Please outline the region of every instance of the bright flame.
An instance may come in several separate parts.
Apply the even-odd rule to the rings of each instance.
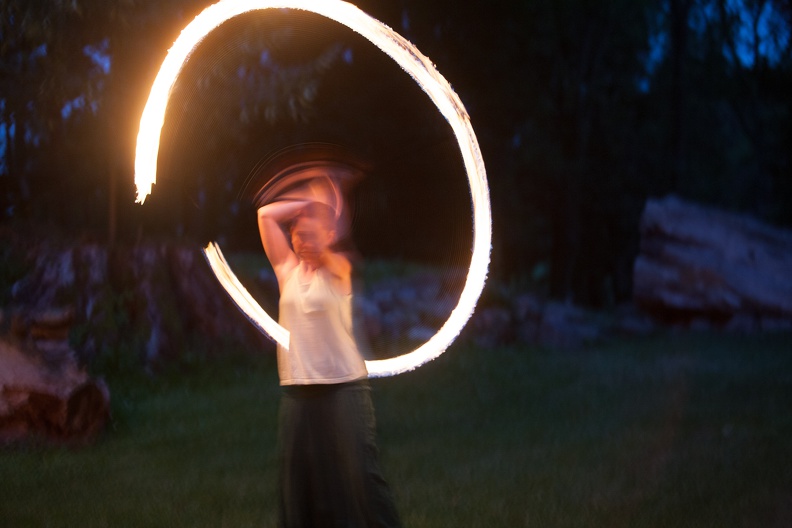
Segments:
[[[235,303],[252,322],[279,344],[288,350],[290,335],[288,331],[280,325],[267,314],[244,287],[231,270],[220,249],[218,244],[211,242],[203,249],[208,262],[216,277]]]
[[[160,137],[170,92],[184,64],[196,46],[214,29],[229,19],[250,11],[275,8],[288,8],[310,11],[336,21],[359,33],[383,51],[402,67],[428,95],[451,126],[457,139],[466,169],[473,202],[474,240],[470,266],[466,282],[458,303],[448,319],[433,337],[414,351],[395,358],[367,362],[370,377],[394,375],[411,370],[439,356],[453,342],[472,314],[486,279],[491,247],[491,216],[488,185],[483,161],[467,112],[455,92],[429,60],[409,42],[385,25],[367,15],[351,4],[338,0],[222,0],[203,11],[185,28],[168,53],[155,80],[141,120],[137,143],[135,174],[138,202],[143,203],[155,182]],[[216,244],[210,244],[204,251],[215,275],[243,312],[260,328],[281,345],[288,347],[288,331],[272,320],[237,280]]]

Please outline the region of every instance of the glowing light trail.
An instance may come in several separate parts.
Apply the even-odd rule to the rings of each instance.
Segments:
[[[370,377],[377,377],[397,374],[411,370],[439,356],[453,342],[472,314],[485,283],[491,250],[491,214],[488,188],[483,160],[467,113],[458,97],[444,77],[436,70],[430,60],[409,42],[387,26],[367,15],[353,5],[339,0],[222,0],[203,11],[185,28],[168,53],[155,80],[147,103],[142,115],[137,141],[135,176],[138,202],[143,203],[155,182],[160,137],[170,92],[183,66],[196,46],[214,29],[229,19],[254,10],[286,8],[310,11],[341,23],[366,38],[394,60],[419,84],[449,123],[457,139],[467,174],[472,197],[474,238],[470,267],[459,301],[447,320],[432,338],[412,352],[390,359],[367,362]],[[243,287],[231,270],[216,244],[210,244],[204,251],[215,275],[243,312],[259,327],[281,345],[288,347],[288,331],[273,321]]]

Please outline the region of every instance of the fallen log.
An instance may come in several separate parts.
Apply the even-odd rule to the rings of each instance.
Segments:
[[[110,401],[109,390],[102,380],[92,378],[73,361],[63,359],[70,356],[65,353],[56,365],[40,356],[37,351],[25,350],[30,347],[22,342],[0,340],[0,444],[13,443],[37,438],[50,442],[86,443],[92,441],[104,428],[110,416]]]

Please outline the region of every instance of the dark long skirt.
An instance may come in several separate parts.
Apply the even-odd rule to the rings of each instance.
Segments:
[[[280,481],[281,488],[280,525],[284,528],[312,528],[329,527],[360,528],[401,526],[388,486],[381,473],[375,439],[375,420],[370,387],[367,381],[341,384],[284,387],[279,417]]]

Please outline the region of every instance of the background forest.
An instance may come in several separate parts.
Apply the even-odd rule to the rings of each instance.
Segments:
[[[127,244],[148,237],[200,242],[216,238],[242,251],[257,244],[248,206],[238,197],[252,168],[269,153],[293,142],[317,140],[345,142],[372,159],[376,168],[360,203],[356,243],[364,255],[443,263],[449,248],[436,242],[452,229],[451,248],[462,256],[469,248],[469,206],[462,168],[450,129],[419,88],[388,57],[346,28],[309,13],[252,13],[227,22],[204,41],[185,67],[171,98],[160,154],[160,188],[144,206],[134,204],[133,156],[139,118],[160,63],[181,29],[208,3],[190,0],[54,0],[48,1],[0,0],[0,219],[3,231]],[[361,0],[356,5],[412,41],[452,84],[469,111],[488,169],[494,218],[493,274],[507,281],[527,281],[552,296],[591,306],[609,306],[630,296],[632,263],[638,248],[638,220],[647,197],[671,194],[753,215],[778,226],[792,227],[792,2],[784,0],[496,0],[488,2]],[[386,235],[374,230],[377,218],[391,224]]]

